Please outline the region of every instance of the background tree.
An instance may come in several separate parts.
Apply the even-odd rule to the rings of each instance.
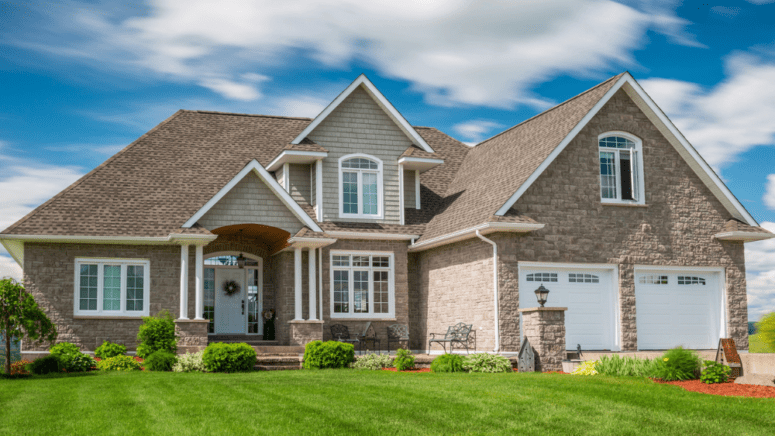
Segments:
[[[39,307],[32,296],[25,289],[21,284],[9,278],[0,280],[0,329],[4,332],[6,356],[5,363],[5,373],[10,375],[11,355],[11,341],[13,337],[20,338],[24,336],[31,341],[39,343],[46,341],[51,342],[55,341],[57,337],[56,327]]]
[[[759,322],[756,325],[757,334],[763,343],[764,342],[771,350],[775,350],[775,312],[771,312],[761,318]]]

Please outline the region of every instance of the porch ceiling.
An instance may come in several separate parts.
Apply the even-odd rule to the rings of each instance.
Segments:
[[[266,245],[270,255],[282,249],[287,246],[290,233],[282,229],[270,226],[255,224],[239,224],[235,225],[226,226],[211,230],[212,233],[221,236],[234,236],[261,242]]]

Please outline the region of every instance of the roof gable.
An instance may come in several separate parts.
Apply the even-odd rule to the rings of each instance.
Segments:
[[[300,144],[309,135],[343,102],[357,89],[363,89],[375,102],[381,108],[382,108],[404,134],[408,137],[410,141],[429,153],[434,153],[433,149],[426,142],[398,111],[371,82],[364,74],[362,74],[354,81],[315,118],[292,142],[292,144]]]

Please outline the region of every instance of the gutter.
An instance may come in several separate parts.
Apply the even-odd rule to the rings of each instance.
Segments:
[[[483,241],[492,245],[493,247],[493,281],[494,303],[494,316],[495,346],[493,352],[495,353],[499,352],[500,347],[499,340],[499,291],[498,268],[498,263],[497,244],[493,241],[483,236],[480,232],[480,230],[476,230],[475,235]]]
[[[477,236],[476,233],[485,234],[497,232],[518,232],[525,233],[544,228],[546,224],[534,223],[513,223],[491,222],[486,223],[476,226],[430,239],[419,243],[410,245],[409,250],[411,252],[421,251],[425,250]]]

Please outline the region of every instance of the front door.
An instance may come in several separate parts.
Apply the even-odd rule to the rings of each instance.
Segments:
[[[246,324],[245,319],[245,270],[241,269],[221,268],[216,270],[215,321],[215,334],[245,334],[245,328]],[[235,281],[239,286],[240,291],[230,296],[225,293],[224,289],[225,283],[230,281]]]

